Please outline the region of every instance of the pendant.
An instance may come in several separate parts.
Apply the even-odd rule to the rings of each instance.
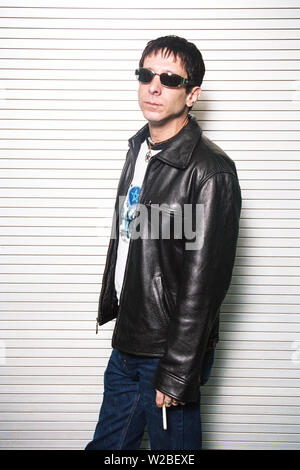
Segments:
[[[151,149],[149,149],[145,156],[145,161],[148,162],[150,161],[148,160],[150,160],[152,156],[151,151]]]

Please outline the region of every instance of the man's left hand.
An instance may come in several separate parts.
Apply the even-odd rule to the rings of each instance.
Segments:
[[[183,405],[186,403],[178,401],[175,399],[163,393],[158,390],[156,390],[156,404],[160,409],[165,403],[166,407]]]

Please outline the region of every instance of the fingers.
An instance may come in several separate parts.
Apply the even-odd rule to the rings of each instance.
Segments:
[[[182,405],[185,405],[185,403],[177,400],[163,393],[158,390],[156,390],[156,405],[160,408],[164,405],[167,407]]]
[[[178,401],[174,399],[172,399],[172,406],[185,405],[185,402]]]
[[[166,395],[165,394],[165,398],[164,402],[166,406],[167,407],[171,407],[173,404],[173,399],[172,401],[171,397],[169,397]]]
[[[156,390],[156,404],[160,409],[163,406],[165,397],[165,394],[164,394],[158,390]]]

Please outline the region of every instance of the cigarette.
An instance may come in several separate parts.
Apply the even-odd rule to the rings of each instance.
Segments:
[[[166,430],[167,430],[167,422],[166,407],[165,403],[163,403],[162,407],[162,411],[163,425],[163,429]]]

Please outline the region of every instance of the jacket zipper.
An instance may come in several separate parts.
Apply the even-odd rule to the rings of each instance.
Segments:
[[[99,310],[99,312],[96,318],[96,334],[98,334],[98,328],[100,324],[101,320],[101,312],[104,299],[104,294],[101,300],[101,304]],[[106,275],[106,271],[104,271],[102,279],[104,279]],[[111,252],[107,254],[109,255],[107,256],[110,256]]]
[[[153,201],[150,200],[144,204],[152,209],[167,213],[168,214],[169,214],[172,216],[180,215],[181,216],[182,214],[180,210],[173,209],[165,207],[161,207],[158,203],[158,205],[151,202]]]
[[[103,296],[100,307],[100,313],[97,315],[96,320],[96,334],[98,334],[98,328],[100,324],[101,318],[101,312],[104,300],[104,294]],[[129,180],[128,185],[125,192],[127,195],[128,190],[132,180],[134,171],[134,165],[131,171]],[[119,236],[119,218],[118,220],[118,227],[115,228],[118,230],[118,238]],[[103,278],[104,278],[105,272],[104,270]],[[120,296],[120,301],[121,299],[121,294]],[[130,249],[130,245],[129,243],[129,247]],[[122,288],[121,292],[122,294],[122,290],[123,290]],[[131,151],[133,150],[131,149],[130,149]]]
[[[120,295],[119,308],[119,313],[117,317],[114,332],[113,339],[114,339],[117,333],[118,325],[120,317],[122,301],[123,299],[123,292],[125,284],[128,268],[132,243],[132,238],[130,238],[127,257],[124,274],[123,282],[121,291]],[[155,160],[152,155],[147,166],[143,181],[140,193],[139,198],[138,204],[142,204],[142,196],[144,192],[145,189],[144,184],[147,175],[149,171],[149,167],[150,167],[153,160]],[[130,182],[127,189],[127,192],[130,185]]]

